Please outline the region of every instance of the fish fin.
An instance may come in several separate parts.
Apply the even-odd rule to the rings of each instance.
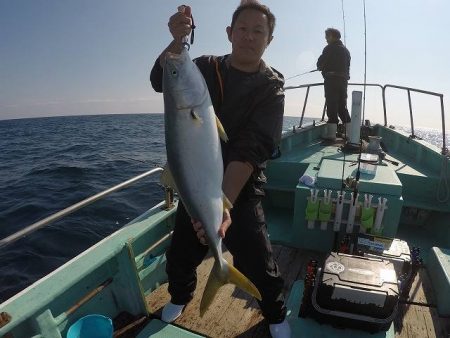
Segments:
[[[219,268],[217,263],[215,262],[212,270],[210,274],[204,290],[200,304],[200,317],[203,317],[204,314],[209,307],[218,291],[220,287],[224,285],[224,281],[219,278],[219,274],[214,272]]]
[[[200,123],[203,123],[203,121],[201,117],[192,109],[191,108],[190,114],[191,112],[191,117],[195,120]]]
[[[233,208],[233,206],[229,199],[227,198],[225,194],[223,194],[223,205],[224,209],[228,209],[229,210]]]
[[[262,297],[259,291],[253,283],[245,276],[238,270],[233,266],[226,262],[229,272],[228,281],[254,297],[261,301]]]
[[[220,139],[221,139],[225,142],[229,142],[227,141],[229,140],[227,135],[222,124],[217,116],[216,117],[216,124],[217,126]]]
[[[223,266],[227,272],[226,278],[220,278],[221,273],[220,270],[220,265],[216,260],[215,262],[205,287],[200,304],[200,316],[201,318],[210,306],[220,287],[228,283],[232,283],[245,292],[261,301],[262,297],[256,286],[252,282],[233,266],[223,259]]]
[[[177,188],[174,180],[170,170],[167,164],[166,164],[160,178],[160,182],[163,186],[170,187],[176,191],[178,194],[178,190]]]

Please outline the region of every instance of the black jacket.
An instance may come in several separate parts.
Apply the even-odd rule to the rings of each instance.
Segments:
[[[222,153],[225,166],[232,161],[250,162],[254,169],[252,177],[244,188],[249,193],[258,195],[263,194],[261,187],[265,180],[263,173],[267,161],[278,147],[281,137],[284,108],[284,93],[283,89],[284,79],[281,73],[266,65],[257,73],[246,73],[233,68],[229,61],[229,55],[216,57],[212,56],[203,56],[194,60],[204,77],[207,84],[215,111],[221,122],[229,138],[228,143],[222,143]],[[150,80],[155,91],[162,92],[162,69],[157,59],[150,74]],[[214,62],[218,62],[221,77],[223,81],[223,98],[221,97],[219,81]]]
[[[343,44],[341,40],[337,40],[327,45],[323,50],[322,54],[319,58],[317,62],[317,69],[321,70],[324,78],[337,77],[344,78],[348,80],[350,77],[349,73],[351,56],[347,48]]]

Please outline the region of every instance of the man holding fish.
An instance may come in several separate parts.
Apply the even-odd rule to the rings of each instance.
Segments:
[[[189,6],[180,6],[177,13],[171,17],[168,24],[173,40],[156,61],[150,77],[154,90],[164,93],[166,140],[168,164],[165,174],[165,183],[172,184],[180,196],[172,242],[166,254],[171,301],[163,308],[162,319],[170,323],[180,316],[186,304],[192,300],[197,281],[196,269],[210,249],[215,259],[215,263],[208,280],[200,306],[201,316],[205,312],[219,287],[227,283],[233,283],[258,299],[263,314],[268,322],[272,337],[290,337],[290,329],[287,322],[283,291],[283,280],[273,256],[261,201],[264,195],[263,186],[266,181],[263,171],[267,161],[275,151],[280,141],[284,108],[283,75],[264,63],[261,57],[271,41],[276,19],[268,8],[255,1],[243,1],[233,14],[231,25],[226,30],[232,49],[231,54],[222,56],[203,56],[195,59],[193,64],[185,47],[185,39],[192,31],[191,10]],[[234,260],[234,268],[222,258],[221,243],[222,239]]]

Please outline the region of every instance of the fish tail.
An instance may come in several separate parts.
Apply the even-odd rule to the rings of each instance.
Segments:
[[[220,287],[228,283],[232,283],[247,293],[260,300],[262,299],[261,294],[253,283],[245,276],[238,270],[233,266],[224,260],[224,266],[227,272],[227,276],[224,278],[220,278],[220,264],[216,261],[212,270],[210,274],[201,300],[200,307],[200,316],[202,317],[206,311],[209,307],[217,292]]]

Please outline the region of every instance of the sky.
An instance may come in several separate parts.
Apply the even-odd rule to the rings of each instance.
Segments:
[[[148,79],[153,62],[172,39],[166,24],[181,2],[170,0],[82,0],[72,1],[50,0],[0,0],[0,119],[7,119],[48,116],[164,112],[162,95],[153,91]],[[287,78],[313,69],[325,45],[324,31],[328,26],[339,29],[352,56],[350,82],[363,83],[366,59],[366,83],[392,84],[443,93],[446,110],[450,111],[450,65],[449,22],[450,0],[366,0],[367,35],[364,34],[364,15],[363,0],[267,0],[262,2],[271,8],[277,19],[273,40],[263,56],[264,60]],[[190,51],[192,57],[208,54],[217,55],[228,54],[232,49],[224,31],[230,23],[233,12],[240,0],[193,0],[185,4],[191,5],[196,26],[194,43]],[[415,126],[441,128],[440,98],[411,93]],[[408,95],[404,90],[386,89],[388,124],[409,125]],[[371,88],[366,91],[365,117],[373,121],[382,119],[381,89]],[[300,116],[305,94],[304,89],[286,91],[285,116]],[[306,112],[307,116],[320,117],[324,103],[322,87],[311,88]],[[321,73],[315,72],[287,80],[286,86],[322,82]],[[352,90],[362,90],[362,87],[349,87],[349,98]],[[450,126],[449,116],[445,124],[448,130]]]

